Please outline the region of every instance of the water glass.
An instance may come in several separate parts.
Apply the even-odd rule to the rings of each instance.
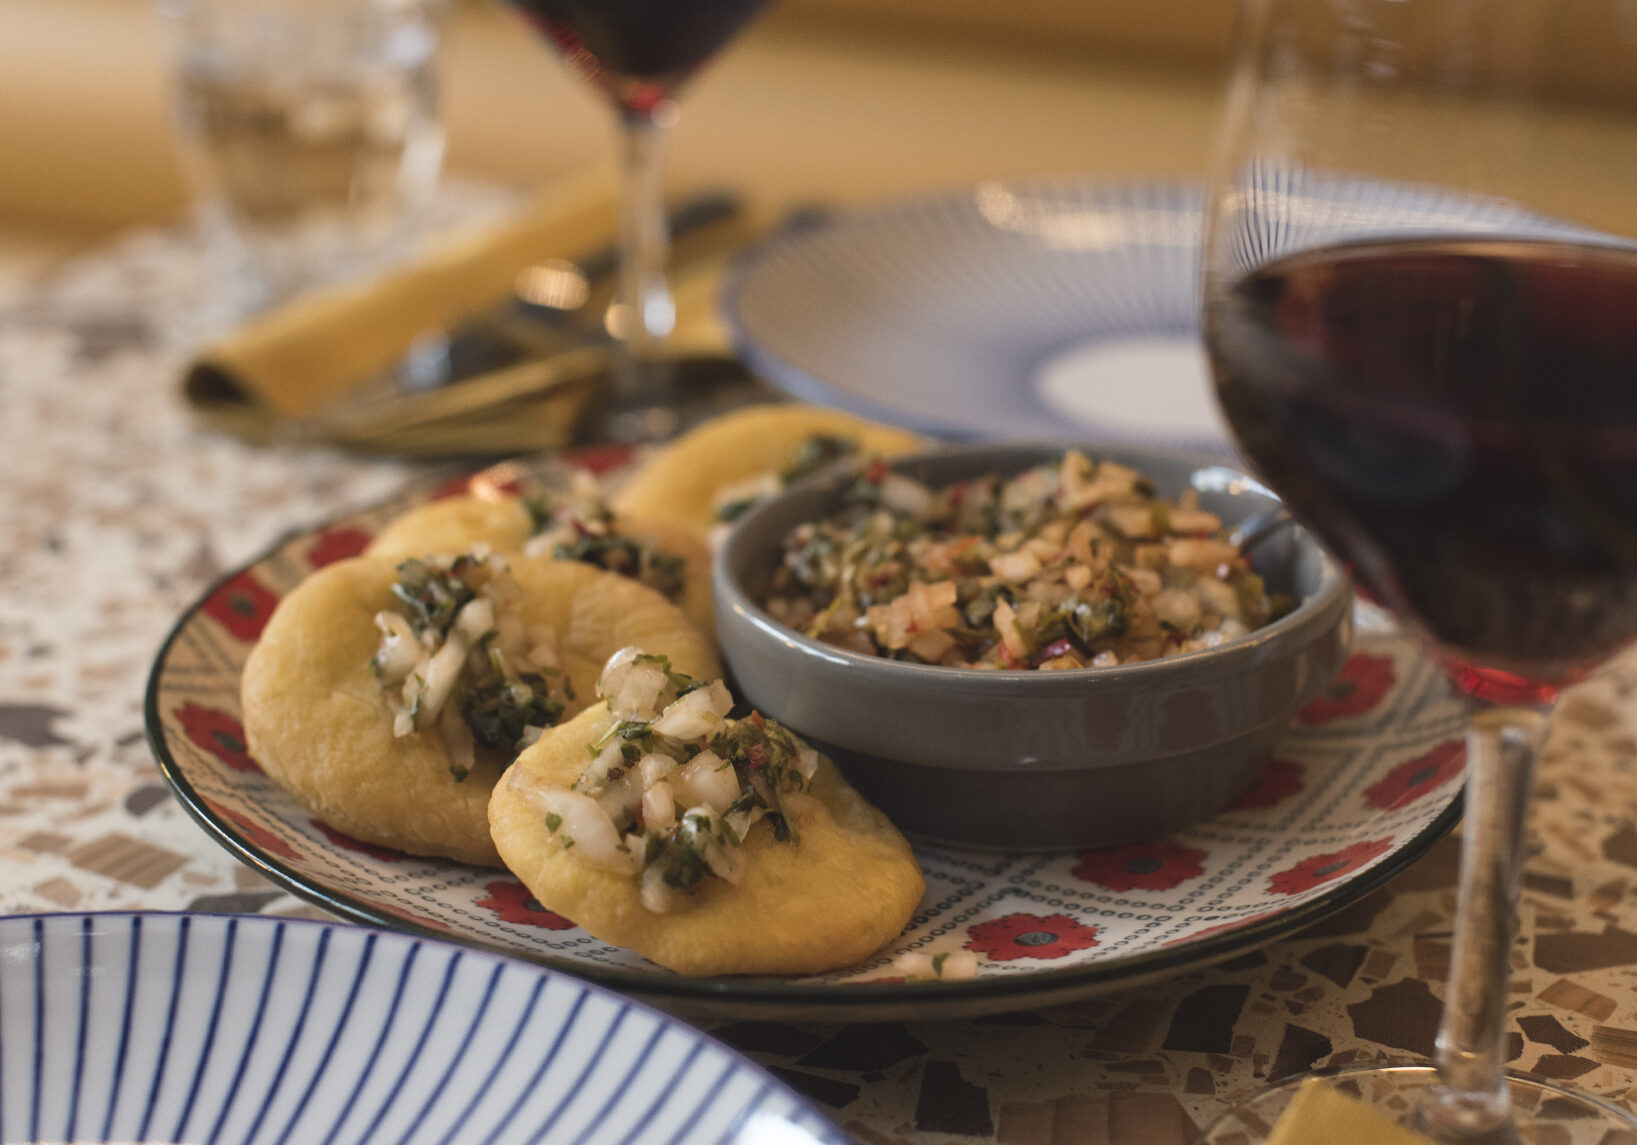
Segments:
[[[199,191],[199,216],[207,240],[245,311],[265,307],[308,288],[377,268],[405,251],[438,181],[443,152],[436,73],[442,0],[159,0],[173,46],[176,114],[189,165]]]

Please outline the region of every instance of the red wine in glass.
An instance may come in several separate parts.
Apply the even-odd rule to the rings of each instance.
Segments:
[[[572,68],[620,105],[642,113],[666,98],[737,33],[769,0],[510,0],[540,34],[554,43]]]
[[[601,416],[600,436],[620,441],[665,438],[681,426],[678,364],[667,357],[665,342],[676,317],[666,278],[668,247],[663,184],[663,143],[676,114],[676,90],[737,33],[770,0],[508,0],[540,37],[553,44],[573,71],[607,97],[617,112],[622,143],[619,302],[611,324],[624,350]]]
[[[1268,482],[1353,566],[1357,578],[1396,612],[1414,621],[1454,663],[1456,681],[1485,698],[1513,702],[1542,699],[1637,637],[1637,249],[1529,240],[1358,241],[1288,256],[1262,266],[1218,295],[1206,318],[1220,400],[1239,441]]]
[[[1461,0],[1243,0],[1218,138],[1202,242],[1205,336],[1223,412],[1252,463],[1305,524],[1351,565],[1358,582],[1415,629],[1458,686],[1471,694],[1459,873],[1443,1011],[1428,1064],[1373,1062],[1303,1072],[1245,1096],[1200,1133],[1201,1145],[1245,1145],[1266,1139],[1295,1095],[1310,1086],[1336,1088],[1443,1144],[1516,1145],[1521,1140],[1597,1145],[1635,1138],[1637,1115],[1571,1084],[1509,1067],[1512,969],[1532,781],[1557,692],[1637,638],[1637,135],[1637,31],[1629,0],[1584,0],[1571,27],[1551,0],[1474,4]],[[1591,55],[1610,62],[1606,77],[1587,70]],[[1601,132],[1591,145],[1577,115]]]

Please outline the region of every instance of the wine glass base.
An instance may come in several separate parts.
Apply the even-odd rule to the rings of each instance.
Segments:
[[[650,365],[649,385],[638,388],[611,387],[588,414],[580,430],[580,440],[595,443],[649,443],[668,440],[680,432],[746,404],[780,400],[784,397],[730,356],[688,356]]]
[[[1452,1134],[1431,1129],[1417,1117],[1418,1104],[1438,1076],[1432,1067],[1376,1065],[1317,1071],[1293,1077],[1261,1091],[1209,1124],[1198,1139],[1198,1145],[1251,1145],[1268,1140],[1276,1123],[1304,1084],[1315,1077],[1436,1142],[1452,1145],[1637,1145],[1637,1116],[1622,1108],[1546,1079],[1510,1070],[1507,1075],[1513,1110],[1512,1123],[1487,1132]]]

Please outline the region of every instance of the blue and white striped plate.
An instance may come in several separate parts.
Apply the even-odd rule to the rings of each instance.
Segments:
[[[1061,182],[1021,185],[989,183],[952,193],[865,209],[786,229],[736,260],[725,281],[720,310],[735,348],[754,370],[797,397],[943,436],[1040,438],[1075,432],[1096,440],[1127,440],[1225,453],[1231,448],[1210,390],[1199,330],[1199,240],[1203,193],[1191,184]]]
[[[246,916],[111,913],[0,918],[0,1141],[210,1142],[215,1145],[354,1145],[400,1143],[483,1145],[840,1145],[847,1139],[799,1098],[756,1066],[684,1023],[563,973],[442,942],[350,926]]]

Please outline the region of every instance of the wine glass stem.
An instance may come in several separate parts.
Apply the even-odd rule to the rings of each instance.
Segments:
[[[675,103],[663,100],[648,110],[620,108],[621,170],[618,227],[619,267],[617,305],[611,313],[610,329],[621,345],[603,408],[599,436],[614,441],[638,442],[665,439],[676,431],[679,419],[673,397],[673,367],[666,354],[666,340],[675,322],[675,309],[666,278],[669,238],[664,188],[664,145],[676,112]]]
[[[1480,1136],[1507,1124],[1510,1102],[1505,1079],[1504,1033],[1510,971],[1510,950],[1515,935],[1527,805],[1539,743],[1545,734],[1545,714],[1520,708],[1487,708],[1476,713],[1467,736],[1467,784],[1455,933],[1443,1015],[1434,1053],[1439,1078],[1420,1111],[1426,1125],[1447,1139]]]
[[[664,151],[675,104],[666,103],[650,114],[622,111],[619,119],[622,138],[622,191],[620,209],[620,301],[626,308],[618,330],[630,357],[638,362],[654,362],[662,357],[663,343],[674,324],[675,310],[666,279],[669,237],[664,194]]]

